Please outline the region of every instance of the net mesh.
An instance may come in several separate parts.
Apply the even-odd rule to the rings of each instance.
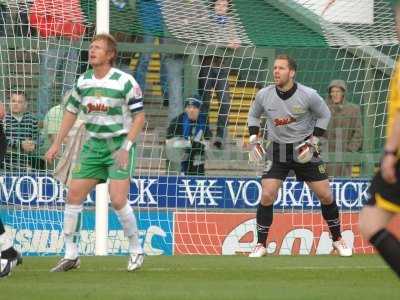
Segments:
[[[338,112],[329,130],[335,133],[324,145],[324,158],[327,162],[334,197],[341,209],[343,236],[360,253],[371,252],[372,248],[361,240],[358,229],[358,211],[367,197],[368,179],[376,167],[385,134],[385,121],[388,87],[398,50],[392,9],[386,0],[337,1],[329,5],[330,1],[299,0],[287,1],[252,0],[251,5],[245,0],[233,0],[226,15],[217,13],[213,3],[205,0],[170,0],[144,1],[110,0],[110,30],[119,42],[118,67],[134,76],[143,89],[147,123],[139,142],[136,174],[131,183],[130,201],[139,220],[140,235],[146,254],[232,254],[250,251],[256,241],[254,210],[260,201],[261,189],[259,178],[265,166],[248,164],[245,146],[248,140],[247,115],[257,90],[273,82],[271,71],[275,54],[286,53],[294,57],[299,64],[296,80],[317,90],[323,98],[328,98],[328,86],[332,79],[343,79],[346,84],[346,103],[351,104],[352,119]],[[19,128],[24,133],[31,132],[35,149],[28,153],[19,146],[8,146],[6,160],[0,176],[1,215],[18,248],[26,254],[58,254],[63,252],[62,219],[66,187],[53,179],[54,165],[47,164],[41,159],[58,129],[62,111],[62,99],[78,75],[87,69],[87,46],[95,31],[95,1],[1,1],[0,36],[1,45],[0,94],[8,113],[12,110],[11,93],[24,90],[28,111],[37,119]],[[275,217],[268,244],[268,252],[276,254],[327,254],[332,250],[328,230],[320,213],[319,202],[306,185],[292,179],[285,182],[275,204]],[[199,93],[205,104],[201,112],[208,117],[212,134],[205,151],[205,176],[181,176],[181,164],[166,156],[165,143],[169,122],[184,110],[183,98]],[[82,254],[94,254],[94,193],[86,200],[80,248]],[[127,244],[115,215],[110,213],[109,254],[127,253]],[[21,135],[8,118],[4,125],[8,137]],[[49,29],[41,27],[39,16],[51,15],[54,26]],[[40,9],[42,3],[53,5]],[[215,142],[222,142],[222,151]]]

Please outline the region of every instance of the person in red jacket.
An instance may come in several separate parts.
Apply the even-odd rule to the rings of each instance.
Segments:
[[[84,35],[86,28],[84,16],[80,6],[79,0],[34,0],[29,12],[29,21],[31,26],[36,29],[39,37],[46,40],[46,48],[40,51],[40,71],[38,93],[37,97],[38,103],[38,118],[42,121],[50,106],[53,106],[51,102],[54,98],[59,99],[65,94],[65,92],[71,89],[75,79],[79,60],[79,42]],[[61,84],[61,91],[53,92],[53,89],[57,73],[61,75],[62,79]]]

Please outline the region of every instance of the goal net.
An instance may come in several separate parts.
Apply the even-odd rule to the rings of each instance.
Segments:
[[[201,254],[233,254],[249,252],[256,242],[255,212],[261,196],[260,176],[266,166],[249,164],[246,146],[248,141],[247,116],[251,103],[259,89],[273,82],[272,69],[276,54],[286,53],[295,58],[298,64],[297,81],[313,88],[327,101],[332,112],[332,120],[322,147],[334,198],[340,208],[343,236],[357,253],[369,253],[373,250],[360,236],[358,225],[358,212],[367,198],[369,179],[377,167],[384,139],[389,83],[398,52],[393,12],[389,1],[379,0],[350,1],[278,0],[233,0],[224,8],[225,1],[150,0],[146,1],[110,0],[110,31],[119,42],[118,68],[133,75],[143,90],[147,123],[139,141],[136,174],[131,180],[129,199],[138,219],[141,239],[146,255]],[[7,115],[3,122],[8,141],[7,153],[0,175],[0,214],[18,249],[26,255],[58,255],[63,253],[62,224],[66,187],[54,178],[55,165],[46,164],[42,159],[59,127],[63,109],[63,99],[77,77],[87,69],[87,48],[95,30],[95,1],[26,0],[0,2],[0,102],[5,103]],[[306,185],[291,177],[281,187],[274,208],[274,222],[268,240],[268,253],[273,254],[330,254],[332,247],[328,229],[321,215],[319,202]],[[185,148],[168,134],[169,123],[185,110],[183,99],[197,96],[202,102],[199,115],[209,120],[211,136],[201,142],[200,155]],[[85,202],[79,251],[84,255],[93,255],[95,243],[94,224],[95,192]],[[115,214],[110,210],[109,219],[108,252],[112,254],[125,254],[128,246]],[[189,155],[195,170],[188,172],[180,161]],[[345,99],[334,104],[334,90],[340,90]],[[166,140],[172,140],[174,148],[166,147]]]

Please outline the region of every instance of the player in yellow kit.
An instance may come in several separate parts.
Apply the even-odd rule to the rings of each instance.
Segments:
[[[372,181],[370,189],[370,198],[360,213],[360,229],[363,236],[372,244],[387,263],[397,274],[400,278],[400,241],[390,232],[385,228],[396,214],[397,216],[400,212],[400,164],[399,159],[400,151],[400,59],[396,65],[395,71],[391,78],[387,127],[387,139],[385,144],[383,157],[381,163],[380,169],[375,176]],[[396,19],[400,18],[400,6],[396,0]],[[400,33],[400,24],[397,23],[397,32]]]

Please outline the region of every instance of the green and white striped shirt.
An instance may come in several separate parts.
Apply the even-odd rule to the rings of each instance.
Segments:
[[[87,131],[90,137],[105,139],[122,135],[127,134],[130,129],[132,121],[132,115],[137,113],[143,111],[143,102],[141,89],[135,80],[132,76],[115,68],[111,68],[107,75],[101,79],[96,79],[93,70],[89,70],[79,77],[69,98],[66,106],[66,110],[77,115],[82,110]]]

